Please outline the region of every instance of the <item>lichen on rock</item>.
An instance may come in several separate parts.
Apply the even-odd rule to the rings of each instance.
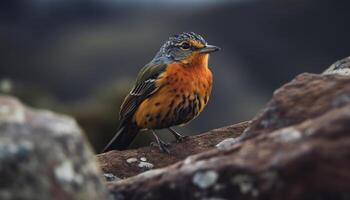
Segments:
[[[346,58],[340,60],[334,63],[328,68],[322,73],[324,74],[336,74],[348,76],[350,75],[350,57],[346,57]]]
[[[0,199],[4,200],[17,199],[101,199],[107,199],[108,195],[100,177],[101,172],[96,164],[93,154],[89,145],[85,139],[81,130],[74,119],[67,116],[56,114],[50,111],[32,109],[22,105],[17,99],[7,96],[0,96],[0,175],[2,184],[0,184]]]
[[[218,173],[212,170],[208,170],[210,171],[200,171],[195,173],[192,179],[193,184],[202,189],[206,189],[214,185],[216,182],[218,178]]]

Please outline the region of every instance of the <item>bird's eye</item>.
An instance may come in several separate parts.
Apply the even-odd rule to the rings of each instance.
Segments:
[[[190,48],[190,44],[186,42],[185,42],[181,44],[180,48],[185,49],[186,50]]]

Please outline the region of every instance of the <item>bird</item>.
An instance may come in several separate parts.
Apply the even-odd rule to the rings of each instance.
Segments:
[[[183,32],[183,33],[171,36],[161,47],[153,59],[141,69],[138,75],[134,86],[124,100],[121,106],[119,116],[119,127],[117,132],[103,150],[102,152],[106,152],[112,150],[125,150],[140,131],[151,131],[161,152],[170,154],[168,144],[161,140],[154,131],[160,129],[168,129],[174,136],[178,142],[182,141],[185,137],[173,129],[174,126],[187,124],[201,113],[208,102],[212,90],[213,76],[211,71],[208,66],[209,54],[220,50],[218,46],[209,45],[202,36],[193,32]]]

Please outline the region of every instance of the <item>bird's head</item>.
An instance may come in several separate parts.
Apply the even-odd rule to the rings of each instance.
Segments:
[[[170,37],[169,40],[165,42],[157,54],[154,60],[158,60],[174,62],[190,63],[196,60],[201,59],[208,59],[208,54],[217,51],[221,48],[211,45],[207,44],[203,37],[193,32],[184,32],[184,33]]]

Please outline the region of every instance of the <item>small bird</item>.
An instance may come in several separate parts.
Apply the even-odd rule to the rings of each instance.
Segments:
[[[121,106],[120,113],[120,124],[118,132],[106,146],[103,151],[104,152],[115,149],[120,150],[126,149],[140,130],[150,130],[154,136],[161,152],[169,153],[168,144],[162,141],[156,134],[154,130],[167,128],[173,134],[177,141],[182,141],[184,137],[173,129],[173,126],[186,124],[196,117],[201,113],[208,102],[212,88],[212,73],[208,66],[209,54],[221,49],[212,45],[208,45],[202,36],[192,32],[185,32],[171,37],[162,46],[152,61],[142,68],[137,77],[135,85],[125,99]]]

